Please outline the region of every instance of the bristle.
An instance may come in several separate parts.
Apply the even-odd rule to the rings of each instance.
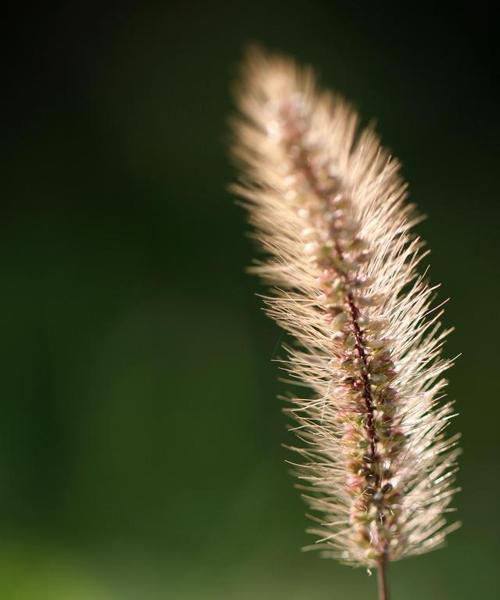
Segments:
[[[305,462],[297,471],[307,493],[304,498],[319,517],[310,532],[318,538],[314,546],[345,562],[369,567],[440,546],[449,528],[443,516],[451,500],[457,451],[454,439],[443,434],[451,414],[451,404],[440,404],[443,388],[442,373],[451,363],[439,357],[446,332],[441,330],[438,311],[432,311],[433,289],[415,269],[424,255],[421,241],[410,232],[419,218],[411,204],[406,203],[406,186],[399,174],[399,165],[382,146],[372,129],[359,131],[358,116],[340,97],[318,91],[311,69],[300,69],[290,60],[253,50],[247,58],[238,95],[240,117],[234,124],[236,139],[233,151],[242,168],[242,178],[234,190],[245,199],[251,222],[268,258],[253,270],[275,286],[273,296],[266,300],[269,315],[296,338],[297,344],[288,350],[287,372],[315,391],[315,398],[293,398],[289,412],[297,424],[296,431],[303,445],[297,450]]]

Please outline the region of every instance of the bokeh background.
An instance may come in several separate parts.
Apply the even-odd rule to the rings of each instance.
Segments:
[[[457,327],[447,346],[448,356],[463,353],[451,375],[450,392],[461,414],[452,425],[464,433],[458,508],[464,527],[450,537],[447,549],[393,565],[390,575],[396,600],[499,598],[498,369],[499,228],[498,91],[493,18],[475,5],[444,10],[419,4],[417,10],[395,3],[349,3],[321,1],[146,2],[73,1],[16,6],[2,14],[2,187],[0,217],[0,595],[4,600],[254,600],[374,599],[375,578],[299,550],[306,542],[304,508],[285,464],[286,421],[276,396],[284,390],[275,361],[283,337],[261,310],[259,283],[244,273],[254,254],[244,215],[225,188],[236,175],[227,158],[227,118],[233,109],[229,91],[244,45],[255,40],[316,66],[325,86],[335,88],[352,101],[367,121],[375,118],[384,141],[403,162],[412,197],[429,217],[418,229],[432,248],[432,280],[443,282],[441,298],[451,297],[444,323]]]

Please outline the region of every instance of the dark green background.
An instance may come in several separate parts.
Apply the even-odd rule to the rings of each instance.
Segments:
[[[22,5],[4,15],[2,90],[2,185],[0,223],[0,596],[7,600],[235,599],[297,600],[374,598],[374,577],[298,551],[306,542],[304,508],[285,465],[286,421],[276,394],[284,392],[276,363],[282,334],[264,315],[255,293],[264,289],[243,271],[254,255],[243,213],[225,189],[235,174],[227,159],[227,118],[233,108],[228,91],[245,43],[256,40],[317,67],[324,83],[349,98],[367,121],[375,118],[384,141],[402,161],[413,199],[430,218],[418,228],[431,247],[432,280],[443,282],[441,298],[451,297],[444,323],[457,327],[446,348],[448,356],[464,353],[451,373],[450,394],[461,414],[452,425],[464,433],[458,506],[463,528],[451,536],[446,549],[391,566],[394,600],[498,598],[498,455],[499,437],[498,354],[499,242],[498,93],[493,18],[473,5],[445,13],[420,5],[417,12],[396,4],[272,1],[227,3],[81,2],[40,3],[35,9]]]

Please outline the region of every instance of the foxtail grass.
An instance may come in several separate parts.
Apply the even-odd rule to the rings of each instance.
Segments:
[[[301,459],[295,469],[305,499],[311,510],[313,542],[309,547],[348,564],[378,569],[380,598],[387,599],[386,563],[438,548],[456,524],[446,522],[455,488],[457,435],[447,435],[447,426],[453,414],[452,403],[443,400],[446,382],[442,375],[453,363],[440,355],[448,330],[441,328],[442,305],[435,305],[435,290],[418,268],[427,251],[413,230],[420,218],[414,206],[407,201],[407,186],[401,177],[399,163],[383,148],[373,128],[360,129],[358,114],[339,96],[319,89],[312,69],[299,67],[293,60],[254,49],[246,57],[237,89],[238,117],[233,121],[234,137],[233,153],[241,170],[240,181],[232,188],[244,200],[255,235],[266,255],[252,269],[273,287],[266,301],[267,311],[295,340],[287,347],[286,370],[296,382],[314,393],[290,397],[288,410],[299,442],[295,449]]]

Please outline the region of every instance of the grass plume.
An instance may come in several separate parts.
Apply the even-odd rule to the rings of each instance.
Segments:
[[[234,124],[235,139],[233,152],[241,168],[241,179],[234,189],[245,201],[256,236],[268,256],[252,269],[273,286],[273,295],[266,300],[268,314],[297,340],[288,350],[286,368],[297,382],[313,390],[313,397],[292,397],[289,410],[300,444],[296,449],[302,459],[298,472],[305,498],[313,512],[315,542],[312,547],[353,566],[379,567],[383,575],[385,563],[439,547],[455,524],[448,525],[445,518],[454,491],[458,436],[448,436],[445,431],[452,413],[452,404],[442,400],[445,383],[442,374],[452,363],[440,356],[446,331],[439,324],[442,308],[433,306],[434,290],[416,269],[425,254],[421,240],[411,232],[419,217],[413,205],[406,201],[406,186],[400,176],[398,162],[383,148],[372,128],[360,130],[357,113],[339,96],[319,90],[312,70],[298,67],[291,59],[252,50],[245,60],[237,96],[239,115]]]

